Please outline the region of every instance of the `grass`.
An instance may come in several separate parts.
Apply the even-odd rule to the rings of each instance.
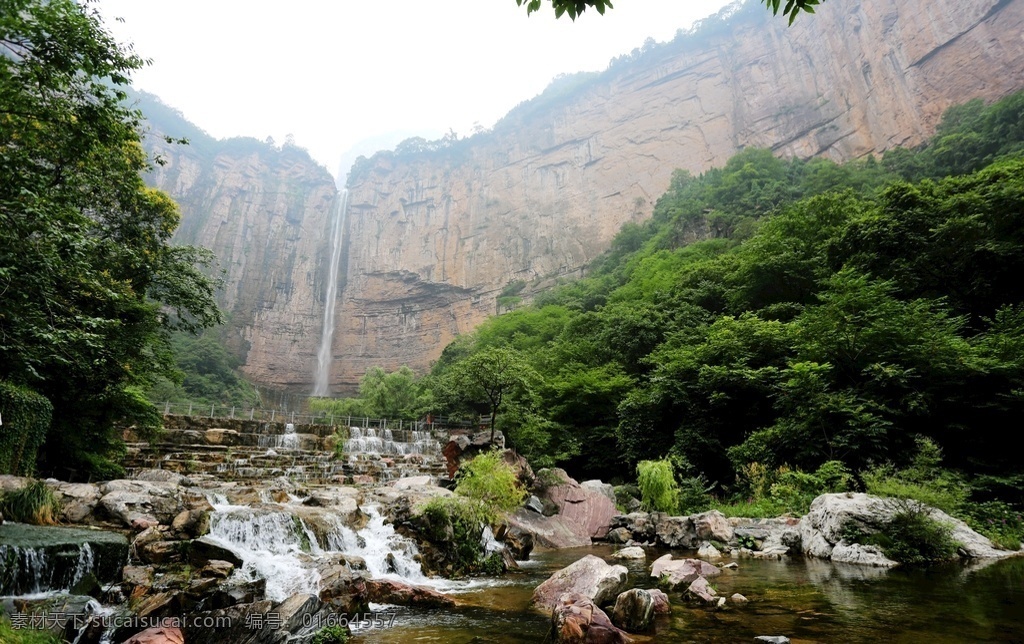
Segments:
[[[0,642],[7,644],[60,644],[62,639],[49,631],[26,628],[14,628],[10,618],[5,615],[0,616]]]
[[[0,497],[0,511],[7,520],[38,525],[52,525],[57,524],[61,509],[61,504],[52,491],[44,482],[37,480],[19,490],[9,492]]]

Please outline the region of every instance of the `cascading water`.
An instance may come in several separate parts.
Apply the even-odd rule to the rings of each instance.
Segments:
[[[331,253],[325,302],[321,341],[318,353],[317,366],[314,382],[313,396],[327,396],[330,372],[331,350],[335,326],[334,318],[337,292],[338,278],[343,242],[345,218],[347,210],[348,194],[347,189],[341,189],[338,199],[338,205],[333,218],[331,234]]]
[[[427,431],[401,430],[349,427],[349,436],[344,445],[344,452],[350,454],[376,454],[402,456],[412,454],[434,455],[440,453],[440,443]],[[400,433],[408,440],[395,440],[395,432]]]

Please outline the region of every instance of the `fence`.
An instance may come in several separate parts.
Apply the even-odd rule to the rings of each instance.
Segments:
[[[294,411],[266,409],[253,407],[227,406],[211,404],[163,402],[157,405],[165,416],[172,415],[264,421],[297,424],[306,424],[339,425],[349,427],[427,431],[464,427],[468,428],[489,426],[489,418],[477,421],[428,416],[427,419],[414,421],[398,419],[387,419],[347,416],[339,416],[329,412],[302,413]]]

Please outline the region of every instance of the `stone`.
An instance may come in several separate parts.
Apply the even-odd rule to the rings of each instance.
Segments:
[[[229,549],[212,540],[208,536],[193,540],[189,545],[188,552],[188,559],[191,565],[200,568],[206,566],[211,561],[216,560],[228,562],[237,567],[243,565],[243,562],[239,556]]]
[[[848,544],[841,539],[832,550],[830,559],[835,563],[841,563],[872,566],[888,568],[898,566],[897,562],[890,559],[876,546],[853,543]]]
[[[657,537],[657,523],[665,516],[657,513],[649,514],[645,512],[633,512],[625,515],[618,515],[612,519],[611,529],[623,528],[629,531],[632,539],[642,542],[654,542]]]
[[[715,590],[704,577],[698,577],[692,582],[691,582],[684,593],[687,598],[711,605],[716,605],[718,602],[717,592]]]
[[[736,562],[730,562],[720,566],[721,569],[726,570],[736,570],[740,567],[739,566]]]
[[[667,586],[670,590],[674,590],[685,587],[697,579],[703,577],[713,577],[722,573],[716,566],[698,559],[685,559],[673,560],[671,555],[665,555],[654,561],[651,568],[651,577],[659,580],[659,584]]]
[[[92,523],[94,519],[93,515],[101,495],[97,484],[86,483],[48,482],[48,486],[52,488],[57,495],[61,505],[61,519],[66,523],[75,524]]]
[[[188,510],[184,510],[173,519],[171,525],[172,529],[180,535],[186,538],[198,538],[208,533],[210,528],[210,511],[203,509],[192,509]]]
[[[221,560],[215,559],[208,561],[206,565],[198,570],[197,574],[201,577],[207,577],[219,579],[227,579],[235,569],[235,565],[230,562]]]
[[[726,543],[732,540],[734,535],[733,529],[728,520],[719,510],[713,510],[694,515],[691,517],[697,537],[703,540],[714,540],[722,543]]]
[[[352,483],[355,485],[373,485],[375,481],[374,477],[369,475],[352,475]]]
[[[499,529],[495,536],[497,540],[503,543],[514,560],[524,561],[528,559],[530,553],[533,549],[534,543],[533,535],[518,528],[503,524]]]
[[[619,515],[613,499],[605,495],[602,490],[585,487],[566,475],[563,470],[554,469],[550,475],[562,481],[556,484],[548,486],[544,491],[544,499],[550,500],[558,509],[558,515],[562,517],[573,530],[582,536],[599,539],[603,539],[610,529],[613,518]]]
[[[129,565],[122,568],[122,580],[125,584],[141,586],[148,586],[152,585],[154,574],[154,568],[151,566],[139,566]]]
[[[131,637],[123,642],[123,644],[185,644],[184,635],[180,628],[173,626],[157,626],[145,630]]]
[[[626,644],[633,641],[625,632],[615,626],[605,613],[596,604],[590,597],[577,593],[564,593],[557,600],[551,611],[551,628],[548,639],[556,644]]]
[[[655,614],[669,614],[671,611],[671,605],[667,594],[663,591],[659,589],[648,589],[648,593],[651,595],[654,602],[654,608]]]
[[[614,486],[595,479],[581,482],[580,485],[588,490],[592,490],[604,495],[611,501],[613,505],[617,503],[614,488]]]
[[[641,560],[646,559],[646,554],[642,547],[636,546],[632,546],[623,548],[611,554],[610,558],[616,559],[637,560]]]
[[[182,553],[183,551],[182,542],[178,541],[152,541],[136,547],[136,551],[141,562],[152,564],[165,565],[171,563],[182,561]]]
[[[190,483],[187,477],[179,473],[168,470],[160,469],[144,469],[136,471],[132,477],[133,480],[150,482],[169,483],[175,486],[182,486]]]
[[[655,600],[648,590],[635,588],[619,594],[616,598],[611,614],[612,622],[620,628],[628,632],[637,633],[644,632],[650,629],[653,625],[655,614]]]
[[[698,557],[706,559],[722,559],[722,553],[713,545],[709,542],[703,542],[696,553]]]
[[[693,521],[688,517],[676,517],[662,516],[656,525],[656,534],[658,542],[666,547],[674,549],[694,549],[699,542]]]
[[[391,486],[398,490],[413,490],[434,485],[430,476],[416,476],[398,479],[390,483]]]
[[[560,596],[565,593],[577,593],[589,598],[598,604],[609,601],[626,587],[628,572],[626,567],[619,565],[611,566],[595,555],[587,555],[572,564],[556,572],[536,588],[530,604],[545,611],[551,610],[557,603]]]
[[[544,509],[543,504],[539,498],[535,495],[530,495],[526,502],[524,503],[524,507],[533,511],[539,514],[543,514]]]
[[[623,544],[633,540],[633,535],[629,530],[623,527],[620,527],[611,529],[606,537],[609,542]]]
[[[517,479],[519,483],[523,488],[528,490],[532,488],[536,481],[535,473],[526,458],[511,449],[505,449],[502,453],[502,461],[511,467],[516,474]]]
[[[169,525],[175,516],[186,508],[177,485],[170,482],[152,482],[141,480],[114,480],[99,485],[101,497],[99,503],[108,517],[119,522],[124,526],[138,528],[144,524],[148,527],[157,524]]]
[[[386,579],[371,579],[365,581],[367,598],[371,602],[409,606],[436,608],[448,608],[455,606],[455,600],[431,588],[413,585]]]
[[[735,593],[729,597],[730,600],[733,604],[742,605],[746,604],[750,601],[746,597],[739,593]]]
[[[767,644],[790,644],[790,638],[783,636],[757,636],[753,639],[757,642],[761,642]]]

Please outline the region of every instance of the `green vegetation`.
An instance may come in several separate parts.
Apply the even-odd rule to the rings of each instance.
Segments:
[[[603,15],[607,9],[613,8],[613,4],[608,0],[550,0],[557,19],[566,14],[573,21],[588,8],[592,8],[600,14]],[[789,17],[789,24],[793,23],[798,15],[802,13],[813,13],[822,0],[787,0],[786,4],[782,5],[780,0],[763,0],[770,11],[776,16],[782,6],[783,15]],[[528,14],[539,11],[543,0],[516,0],[518,6],[526,6]]]
[[[207,331],[198,335],[180,332],[173,333],[170,338],[170,348],[174,355],[177,372],[169,377],[159,376],[148,393],[148,398],[155,403],[168,402],[191,402],[209,405],[255,407],[260,405],[259,395],[254,386],[245,380],[237,370],[241,363],[239,359],[230,353],[216,334]]]
[[[843,527],[842,538],[847,542],[878,546],[888,558],[906,565],[920,565],[949,561],[956,558],[959,544],[952,539],[952,527],[930,518],[928,509],[917,501],[897,500],[899,507],[891,519],[870,532],[866,532],[863,528],[850,524]]]
[[[50,402],[44,397],[28,389],[0,381],[0,419],[3,423],[0,427],[0,474],[29,475],[34,474],[37,450],[42,444],[51,423],[53,408]]]
[[[318,398],[310,399],[310,409],[315,412],[330,415],[337,419],[352,416],[391,419],[415,420],[423,416],[433,405],[432,393],[408,366],[403,366],[390,374],[380,367],[373,367],[361,378],[358,398],[336,399]]]
[[[140,143],[141,114],[124,105],[129,74],[143,65],[143,60],[109,37],[94,8],[68,0],[13,0],[0,15],[0,46],[10,54],[0,58],[0,232],[0,381],[26,388],[46,398],[53,406],[52,422],[40,452],[40,471],[66,478],[104,478],[121,473],[118,463],[123,447],[119,427],[133,426],[140,433],[159,427],[160,417],[144,395],[158,377],[175,373],[169,338],[174,329],[194,332],[222,321],[212,296],[217,285],[200,270],[213,262],[211,254],[198,248],[172,246],[169,242],[179,220],[178,208],[166,195],[145,186],[141,176],[150,166]]]
[[[61,510],[61,504],[52,491],[43,481],[36,480],[21,489],[7,492],[0,496],[0,513],[7,520],[38,525],[52,525],[57,523]]]
[[[0,615],[0,642],[7,644],[61,644],[64,640],[59,636],[49,631],[30,628],[14,628],[14,627],[8,615]]]
[[[717,507],[727,514],[801,513],[822,492],[862,489],[921,500],[968,518],[973,503],[1003,501],[1015,512],[1023,501],[1024,472],[1008,450],[994,448],[1013,435],[1024,404],[1024,288],[1016,277],[1024,270],[1024,137],[1024,93],[987,106],[974,103],[950,111],[934,140],[921,148],[839,165],[823,160],[781,160],[766,150],[747,149],[697,178],[678,170],[649,222],[626,225],[584,279],[535,295],[532,304],[495,318],[446,348],[430,377],[442,413],[490,412],[488,396],[452,376],[496,362],[496,351],[515,358],[515,381],[502,398],[496,426],[535,467],[562,465],[578,476],[623,482],[619,475],[643,462],[672,461],[677,492],[649,492],[644,502],[669,507],[671,495],[686,489],[687,507]],[[955,137],[971,140],[971,146],[953,144]]]
[[[674,469],[670,461],[666,460],[652,461],[648,460],[637,463],[637,482],[641,495],[641,503],[646,511],[665,512],[675,514],[679,509],[679,486],[675,479]]]
[[[326,627],[320,630],[312,639],[312,644],[346,644],[349,640],[347,628],[342,626],[337,625]]]

